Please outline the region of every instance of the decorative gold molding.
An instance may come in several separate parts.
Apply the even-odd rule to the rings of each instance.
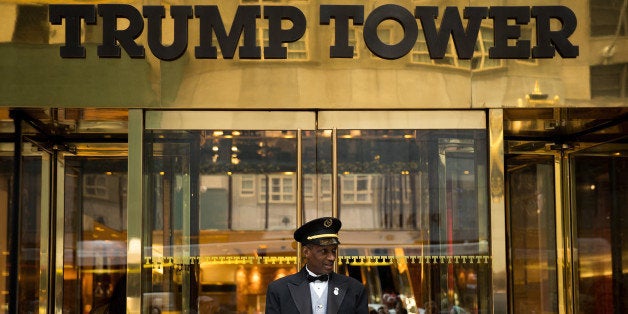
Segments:
[[[143,265],[144,268],[160,269],[166,267],[173,267],[177,268],[182,266],[199,264],[212,265],[297,265],[297,256],[267,256],[263,257],[257,256],[194,256],[189,257],[175,256],[164,256],[162,257],[145,257]],[[485,255],[430,255],[426,256],[339,256],[337,259],[339,265],[346,264],[353,266],[376,266],[389,265],[397,263],[414,264],[489,264],[492,260],[491,256]]]

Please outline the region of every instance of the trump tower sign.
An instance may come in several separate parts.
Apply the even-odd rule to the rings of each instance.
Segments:
[[[451,36],[458,59],[472,59],[481,23],[485,19],[492,20],[494,32],[494,46],[489,48],[489,58],[506,59],[553,58],[556,52],[563,58],[576,58],[579,53],[579,47],[571,43],[569,39],[576,29],[577,19],[573,11],[565,6],[512,6],[464,7],[461,15],[458,7],[445,7],[438,28],[436,21],[441,13],[437,6],[416,6],[413,11],[399,5],[387,4],[374,8],[365,18],[364,5],[320,5],[318,24],[326,26],[334,20],[334,44],[329,47],[329,58],[352,58],[354,47],[349,44],[349,24],[363,28],[363,40],[369,50],[378,57],[392,60],[401,58],[410,52],[422,30],[431,59],[443,59]],[[180,58],[188,48],[188,23],[192,20],[199,24],[198,46],[194,47],[194,57],[198,59],[218,59],[218,46],[224,59],[232,59],[237,49],[239,59],[262,59],[262,47],[264,59],[287,59],[287,49],[284,44],[297,41],[304,36],[308,21],[300,9],[293,6],[275,6],[241,5],[237,7],[230,29],[226,29],[218,6],[212,5],[180,6],[170,6],[174,37],[171,43],[166,45],[162,41],[162,31],[166,10],[165,6],[142,6],[142,13],[132,5],[124,4],[75,5],[63,4],[49,6],[49,20],[52,25],[65,25],[65,43],[60,48],[60,57],[65,58],[86,58],[86,49],[81,42],[81,24],[97,25],[97,14],[102,20],[102,41],[97,48],[97,55],[101,58],[120,58],[122,49],[132,58],[146,58],[145,47],[136,42],[146,26],[148,50],[157,58],[168,61]],[[401,40],[393,44],[383,42],[377,35],[377,27],[386,20],[396,21],[404,30]],[[262,18],[268,21],[268,41],[266,46],[260,47],[257,39],[256,22]],[[530,40],[521,39],[521,26],[529,24],[532,18],[535,22],[536,41],[533,46]],[[128,19],[128,28],[118,29],[118,19]],[[550,27],[553,20],[560,22],[560,26],[557,30]]]

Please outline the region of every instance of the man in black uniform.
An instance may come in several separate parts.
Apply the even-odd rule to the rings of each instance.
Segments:
[[[356,279],[339,274],[333,272],[339,242],[338,233],[341,227],[340,220],[330,217],[323,217],[311,221],[298,228],[294,234],[294,239],[302,244],[302,252],[307,264],[298,273],[273,281],[268,287],[266,298],[266,313],[282,313],[287,314],[304,313],[323,314],[368,313],[367,296],[365,287]]]

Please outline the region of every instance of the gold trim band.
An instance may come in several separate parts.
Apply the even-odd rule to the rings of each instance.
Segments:
[[[312,240],[322,238],[327,238],[331,237],[338,238],[338,235],[336,234],[318,234],[320,235],[316,235],[307,237],[307,240]]]
[[[143,258],[144,262],[143,267],[146,269],[161,269],[171,267],[182,269],[190,265],[297,265],[297,256],[186,256],[148,256]],[[354,266],[378,266],[390,265],[394,263],[403,264],[430,264],[434,265],[465,264],[492,265],[493,257],[489,255],[430,255],[392,256],[388,255],[382,256],[361,256],[350,255],[346,256],[337,256],[338,265],[346,264]],[[109,273],[118,272],[119,270],[106,270],[102,273]]]

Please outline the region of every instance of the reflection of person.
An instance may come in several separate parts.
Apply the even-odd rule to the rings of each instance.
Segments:
[[[395,308],[395,313],[398,314],[407,314],[408,312],[406,308],[404,306],[402,300],[398,297],[396,301]]]
[[[273,281],[268,287],[266,298],[266,313],[284,313],[288,314],[299,313],[368,313],[367,296],[364,286],[358,281],[353,278],[338,274],[333,272],[339,242],[338,237],[338,232],[341,227],[341,221],[335,218],[326,217],[313,220],[305,224],[295,231],[294,239],[302,244],[302,252],[307,264],[298,273]]]
[[[396,294],[393,292],[385,292],[382,296],[382,302],[387,309],[394,309],[398,298]]]
[[[122,276],[118,281],[113,289],[111,297],[108,303],[100,307],[95,308],[89,313],[94,314],[105,314],[126,313],[126,276]]]
[[[431,301],[426,302],[424,308],[425,306],[425,314],[435,314],[439,313],[439,310],[437,305],[435,301],[429,300]]]
[[[451,314],[463,314],[468,313],[465,309],[457,305],[453,305],[449,312]]]

